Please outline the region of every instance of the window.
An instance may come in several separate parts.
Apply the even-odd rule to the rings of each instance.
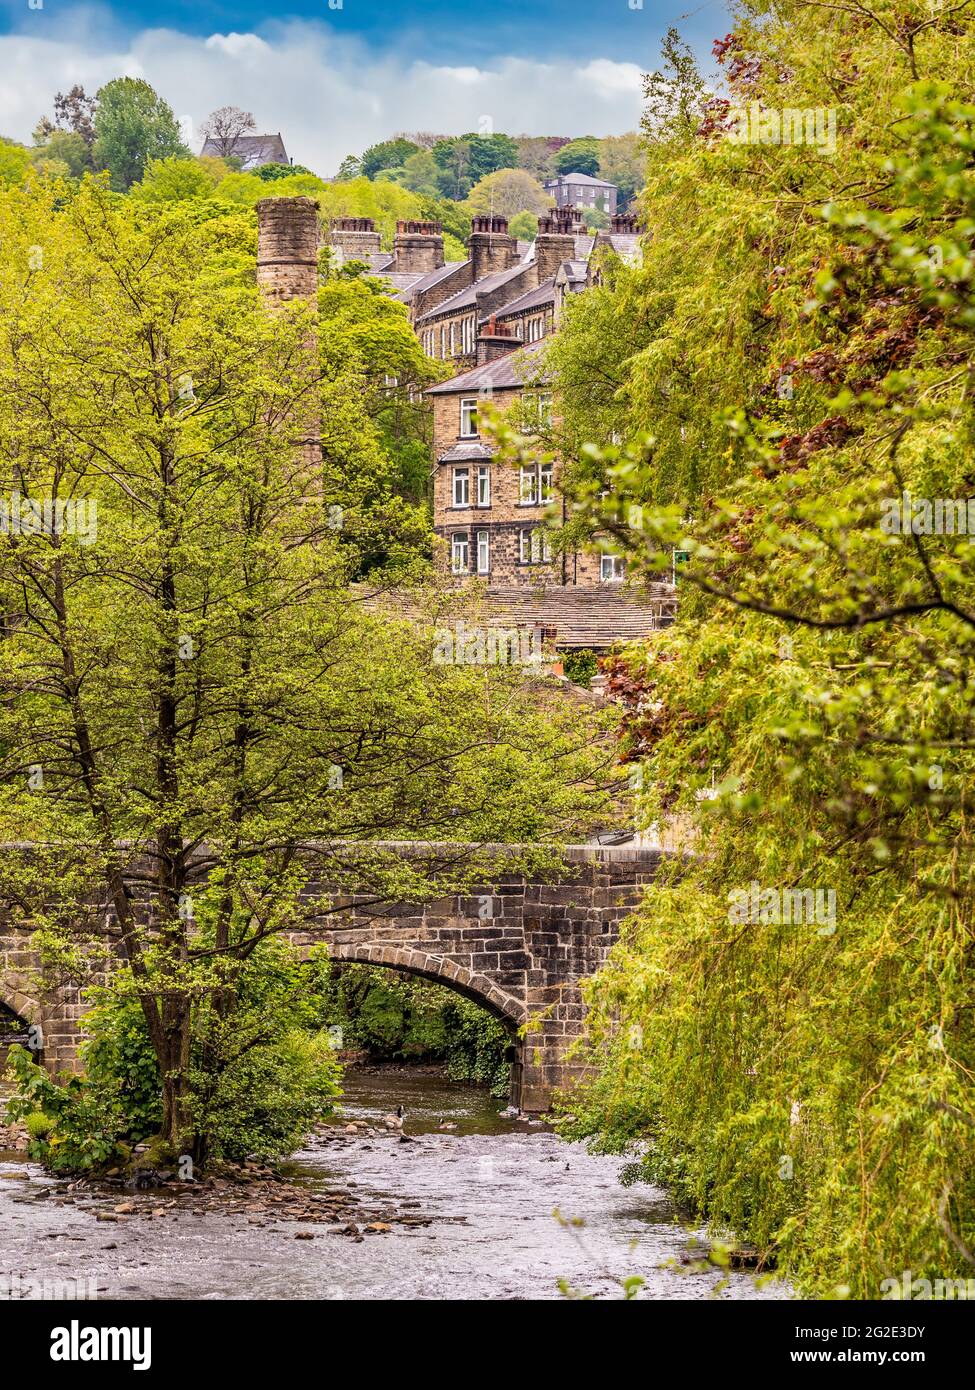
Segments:
[[[477,505],[483,507],[491,506],[490,474],[490,468],[486,466],[479,466],[477,472]]]
[[[477,549],[477,574],[488,574],[490,567],[490,550],[489,533],[485,530],[481,530],[476,533]]]
[[[520,470],[519,487],[519,504],[524,505],[537,505],[539,499],[538,494],[538,471],[536,466],[522,466]]]
[[[553,478],[553,465],[549,463],[537,465],[522,466],[519,475],[519,505],[538,505],[551,501],[554,495]]]
[[[449,351],[452,357],[455,353],[456,348],[455,331],[455,322],[451,320],[449,327]]]
[[[471,354],[474,350],[474,318],[470,316],[462,320],[461,329],[462,352]]]
[[[525,564],[535,564],[551,561],[551,547],[548,535],[542,527],[534,529],[523,529],[520,533],[520,563]]]
[[[477,435],[477,398],[463,398],[460,403],[460,437],[472,437]]]
[[[538,394],[538,410],[540,423],[544,426],[550,426],[552,418],[552,392],[543,392]],[[541,327],[541,319],[539,322]]]
[[[625,574],[625,560],[620,556],[604,554],[600,558],[600,581],[612,582],[622,580]]]
[[[465,507],[470,505],[470,491],[469,468],[454,468],[453,473],[453,506],[458,507]]]
[[[467,535],[463,533],[455,533],[451,539],[451,569],[454,574],[467,573],[469,568],[469,540]]]

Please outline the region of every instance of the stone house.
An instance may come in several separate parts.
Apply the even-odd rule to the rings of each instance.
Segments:
[[[616,185],[580,172],[572,172],[545,181],[545,190],[555,201],[556,208],[574,207],[584,210],[601,210],[612,216],[617,210],[619,191]]]
[[[224,145],[218,140],[207,138],[201,151],[201,156],[223,157],[224,152],[230,157],[240,161],[241,172],[251,172],[267,164],[280,164],[287,165],[291,162],[285,148],[281,134],[279,132],[274,134],[254,135],[239,135],[234,140],[232,149],[226,150]]]
[[[556,329],[567,298],[599,280],[603,247],[631,263],[639,258],[640,240],[634,214],[615,214],[607,231],[588,232],[577,209],[566,205],[540,219],[535,240],[526,244],[513,237],[503,216],[474,217],[465,261],[445,261],[441,224],[423,221],[398,222],[391,251],[382,249],[380,235],[369,218],[334,219],[327,237],[338,258],[363,260],[409,310],[411,322],[429,356],[452,363],[455,375],[425,392],[433,407],[433,527],[443,543],[440,559],[447,581],[481,580],[490,593],[514,610],[544,593],[558,594],[558,646],[566,646],[568,633],[587,633],[594,645],[605,647],[620,633],[659,625],[662,612],[670,612],[668,595],[651,603],[624,592],[622,563],[617,557],[586,552],[555,554],[545,518],[556,496],[558,462],[517,469],[496,460],[494,449],[478,430],[478,406],[487,399],[503,410],[528,394],[542,415],[552,406],[541,361],[541,346]]]

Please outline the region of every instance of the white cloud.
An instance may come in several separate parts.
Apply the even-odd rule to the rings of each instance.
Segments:
[[[401,130],[429,130],[448,133],[490,128],[515,134],[611,135],[636,128],[640,113],[640,71],[635,65],[606,59],[535,61],[510,56],[493,61],[489,67],[441,66],[371,52],[357,41],[337,37],[326,25],[294,22],[266,27],[261,33],[226,33],[197,38],[169,30],[146,30],[126,41],[95,30],[43,38],[24,33],[0,37],[0,134],[27,142],[39,116],[50,109],[54,93],[80,82],[90,92],[120,74],[145,76],[181,117],[190,117],[197,127],[213,108],[232,103],[253,111],[261,130],[280,131],[293,158],[324,174],[334,173],[343,157]]]

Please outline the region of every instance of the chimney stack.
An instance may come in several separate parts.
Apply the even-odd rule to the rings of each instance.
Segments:
[[[611,224],[610,229],[612,234],[636,234],[638,230],[636,213],[618,213],[611,216]]]
[[[381,239],[372,218],[344,216],[331,219],[328,239],[331,246],[341,252],[343,260],[365,259],[370,255],[381,251]]]
[[[259,287],[270,302],[283,302],[298,297],[312,298],[318,290],[318,205],[313,199],[306,197],[270,197],[257,202],[258,236],[257,279]]]
[[[507,218],[498,216],[475,216],[472,220],[472,231],[468,243],[474,283],[487,275],[512,268],[518,264],[517,240],[509,235]]]
[[[584,226],[574,207],[569,206],[561,209],[553,209],[545,216],[539,219],[534,253],[537,270],[537,280],[539,284],[555,275],[563,261],[574,259],[576,250],[575,239],[578,229]]]
[[[423,274],[441,268],[444,264],[444,254],[442,224],[437,221],[420,221],[411,220],[397,222],[393,245],[394,271]]]
[[[497,324],[493,313],[478,333],[476,341],[476,366],[482,366],[503,356],[522,345],[521,340],[517,335],[513,326]]]

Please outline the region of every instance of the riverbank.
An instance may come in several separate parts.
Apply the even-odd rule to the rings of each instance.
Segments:
[[[342,1112],[272,1179],[188,1193],[68,1190],[17,1154],[0,1158],[0,1247],[5,1253],[1,1297],[36,1297],[46,1287],[73,1287],[101,1298],[406,1299],[547,1299],[560,1297],[560,1283],[597,1298],[621,1297],[618,1280],[639,1274],[646,1282],[640,1297],[746,1299],[783,1297],[783,1286],[682,1262],[701,1233],[681,1219],[664,1191],[646,1187],[623,1189],[617,1181],[618,1160],[593,1156],[537,1125],[500,1118],[500,1105],[479,1088],[453,1083],[432,1069],[380,1068],[348,1073]],[[381,1119],[399,1104],[405,1107],[404,1133],[385,1129]],[[261,1204],[251,1197],[264,1186]]]

